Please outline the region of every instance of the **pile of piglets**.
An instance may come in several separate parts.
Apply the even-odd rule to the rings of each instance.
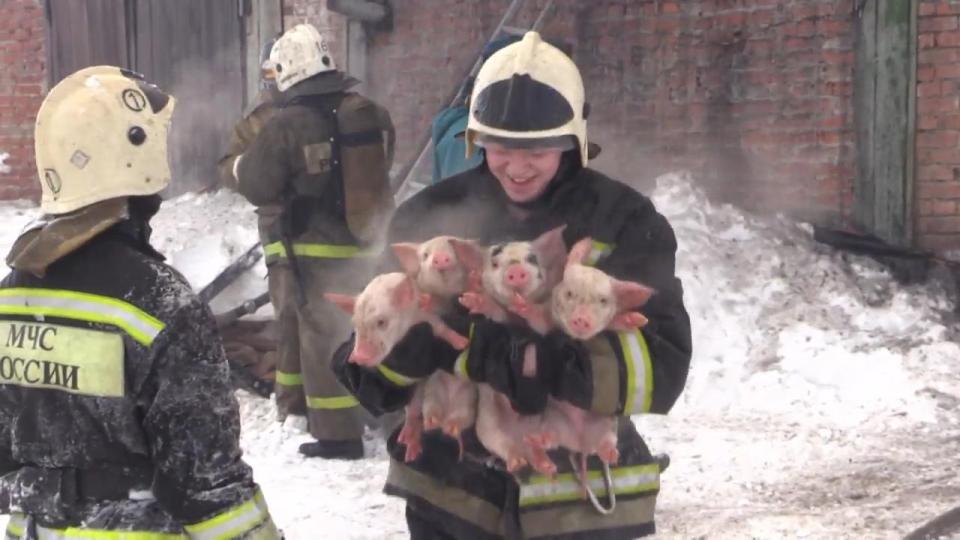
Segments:
[[[352,316],[356,339],[349,361],[375,368],[414,325],[428,321],[435,335],[461,351],[469,340],[446,326],[441,317],[455,309],[457,301],[471,311],[505,324],[526,325],[542,335],[556,328],[579,340],[588,340],[604,330],[626,331],[644,326],[646,318],[635,310],[650,298],[652,289],[637,283],[621,281],[583,263],[593,247],[590,237],[578,241],[567,254],[560,227],[547,232],[531,242],[514,242],[483,247],[472,241],[448,236],[439,236],[421,244],[402,243],[391,246],[404,271],[376,276],[357,297],[330,293],[324,295]],[[406,446],[405,460],[416,460],[422,449],[420,441],[423,430],[439,429],[458,441],[463,455],[462,433],[475,424],[477,437],[490,453],[502,459],[510,472],[516,473],[528,466],[543,474],[552,475],[558,470],[546,451],[561,447],[580,454],[580,481],[584,481],[587,456],[595,454],[608,465],[618,462],[616,418],[598,415],[551,397],[543,414],[522,416],[513,409],[509,399],[486,384],[477,384],[440,370],[418,385],[405,412],[405,423],[397,439]],[[523,376],[534,377],[537,369],[535,345],[529,345],[524,354]]]

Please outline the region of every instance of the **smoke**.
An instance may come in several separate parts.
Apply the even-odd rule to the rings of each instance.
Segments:
[[[172,94],[177,100],[168,141],[168,155],[171,165],[172,183],[164,195],[170,197],[216,185],[218,181],[217,163],[225,152],[230,133],[243,112],[246,81],[243,76],[244,57],[235,45],[222,46],[214,55],[193,56],[175,62],[167,73],[145,74],[148,80],[155,82],[164,90]]]

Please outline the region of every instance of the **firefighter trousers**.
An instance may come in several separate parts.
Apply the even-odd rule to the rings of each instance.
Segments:
[[[268,282],[271,301],[275,310],[278,329],[278,358],[276,382],[276,397],[279,416],[294,415],[306,415],[310,434],[319,441],[359,440],[363,433],[363,421],[358,402],[337,381],[330,367],[330,360],[337,347],[349,338],[351,329],[349,316],[322,297],[324,292],[353,292],[348,261],[316,262],[299,259],[298,263],[302,278],[306,305],[298,305],[296,277],[286,261],[269,265]]]

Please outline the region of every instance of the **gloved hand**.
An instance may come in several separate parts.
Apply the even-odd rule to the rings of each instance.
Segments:
[[[580,408],[589,410],[593,401],[593,375],[589,352],[583,342],[570,337],[556,329],[544,337],[537,343],[538,376],[549,389],[550,394],[557,398],[568,402]]]
[[[414,326],[408,331],[407,335],[398,342],[384,360],[383,365],[392,370],[405,376],[413,378],[426,378],[438,369],[452,370],[454,362],[461,352],[455,349],[447,342],[435,336],[429,323],[424,322]],[[467,317],[455,315],[443,318],[449,327],[466,336],[468,325]]]
[[[509,398],[514,409],[521,414],[537,414],[544,410],[552,384],[551,378],[554,374],[549,370],[541,370],[542,360],[536,359],[536,375],[526,376],[523,368],[525,352],[530,344],[538,348],[541,338],[530,329],[500,324],[484,318],[475,322],[469,348],[467,371],[472,380],[488,384],[496,390]]]

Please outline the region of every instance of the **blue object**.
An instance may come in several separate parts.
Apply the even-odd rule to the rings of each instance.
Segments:
[[[433,184],[479,165],[483,162],[482,150],[474,147],[474,153],[468,160],[465,156],[466,146],[462,135],[466,129],[469,111],[465,105],[458,105],[442,109],[432,122],[431,130],[434,153]],[[497,39],[486,44],[481,53],[484,62],[497,51],[520,40],[519,36],[509,35]]]
[[[462,135],[466,128],[468,120],[468,109],[463,105],[445,108],[434,119],[432,125],[432,139],[434,150],[433,184],[483,163],[480,148],[474,148],[474,153],[468,160],[465,156],[465,142]]]

